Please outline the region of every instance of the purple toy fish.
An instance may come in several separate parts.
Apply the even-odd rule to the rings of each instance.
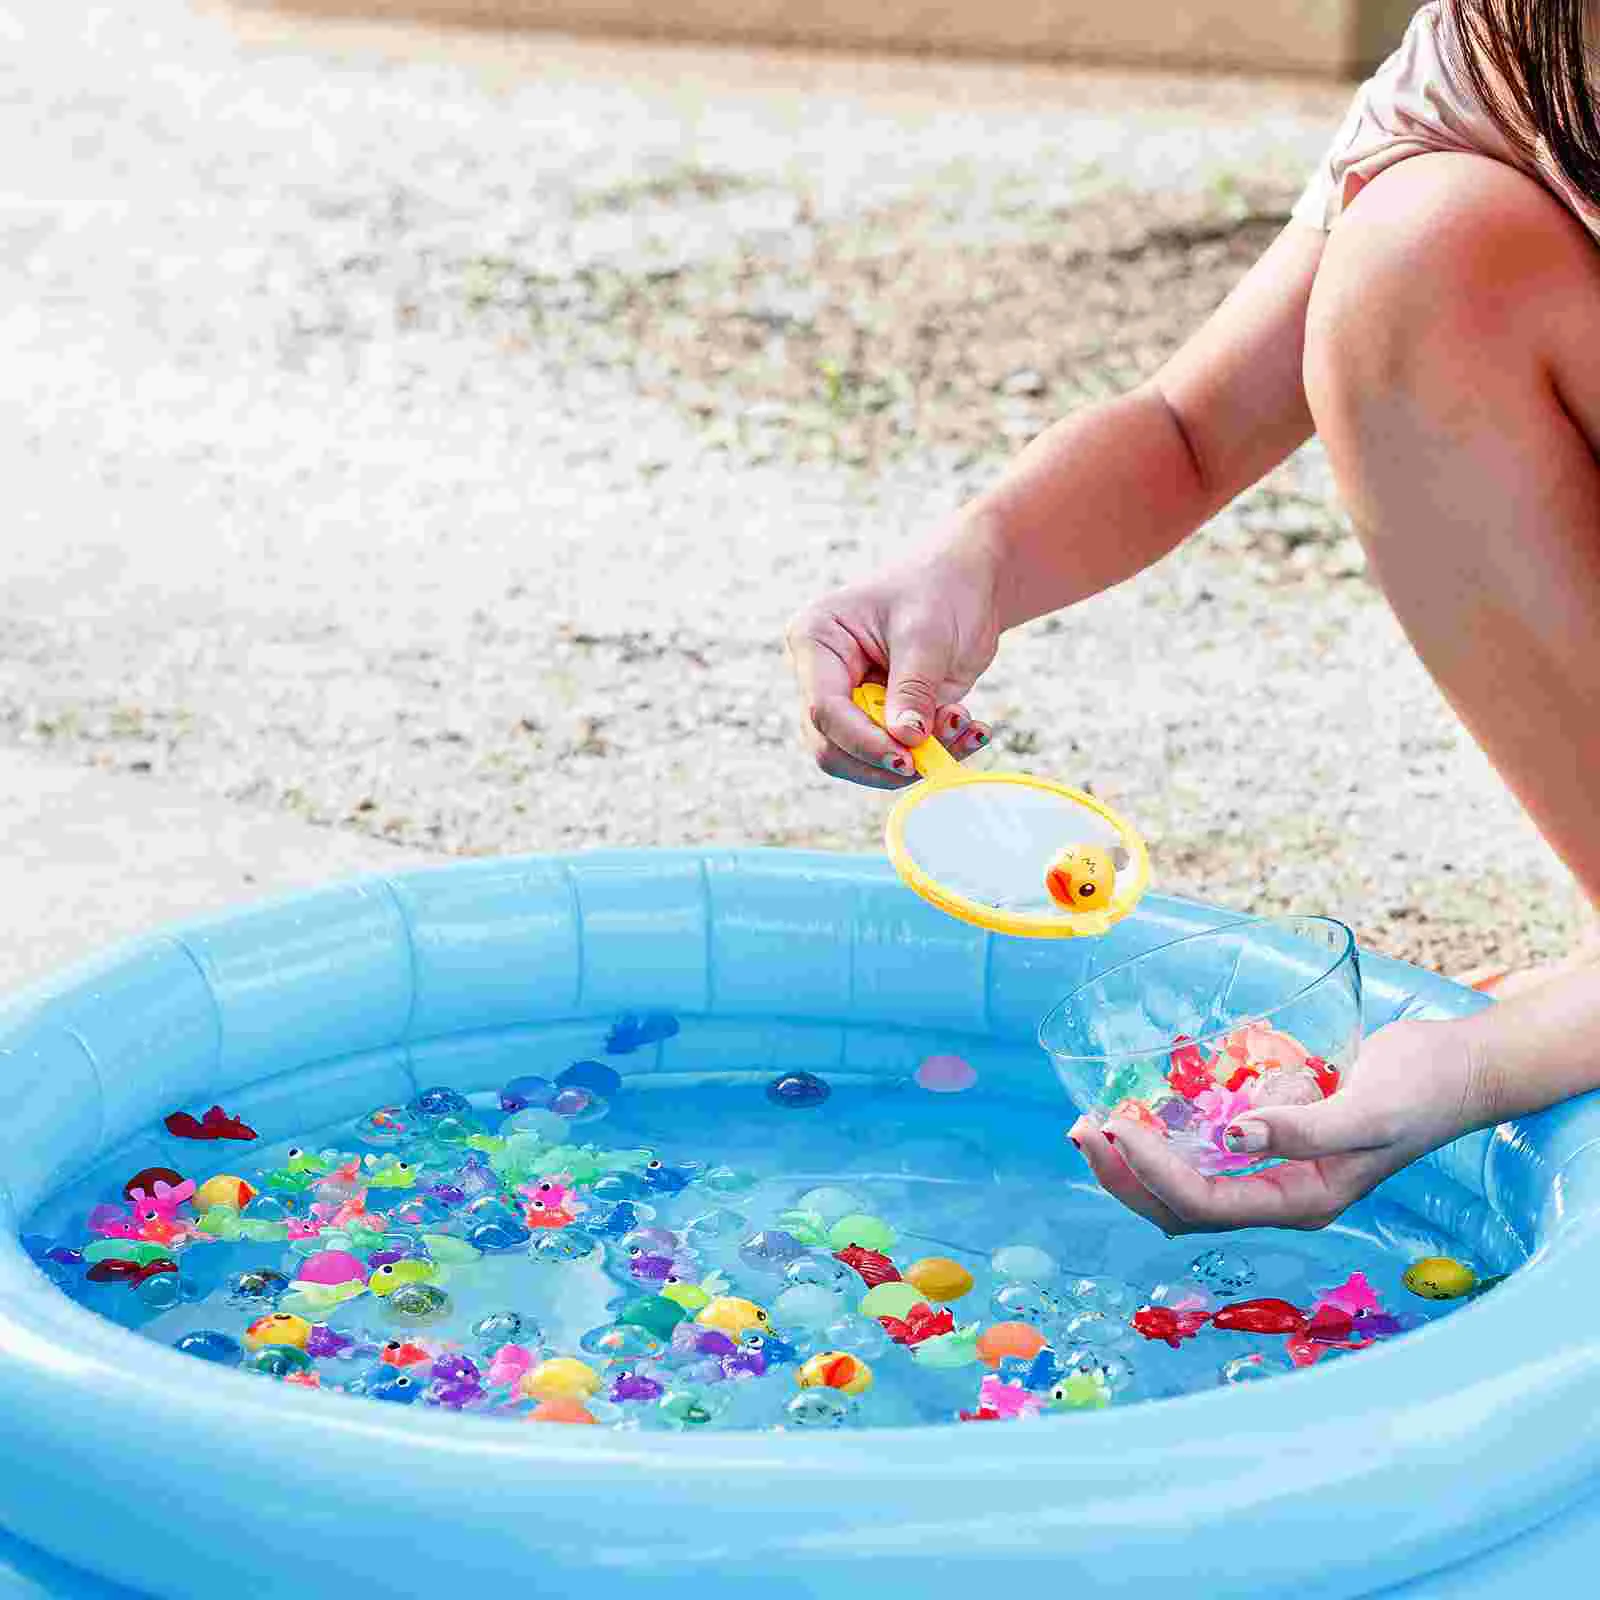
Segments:
[[[457,1354],[446,1354],[435,1359],[430,1373],[435,1382],[480,1385],[482,1380],[479,1369],[471,1359]]]
[[[352,1348],[355,1341],[324,1324],[313,1325],[305,1345],[306,1353],[315,1359],[335,1357]]]
[[[640,1255],[632,1258],[629,1263],[629,1273],[635,1281],[644,1284],[663,1284],[672,1273],[674,1264],[672,1258],[660,1255]]]
[[[659,1399],[665,1391],[662,1385],[650,1377],[634,1371],[625,1371],[618,1376],[611,1387],[609,1397],[613,1402],[652,1401]]]

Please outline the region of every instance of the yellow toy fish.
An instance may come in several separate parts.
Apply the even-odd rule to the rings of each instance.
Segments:
[[[436,1282],[440,1277],[440,1269],[430,1262],[407,1258],[385,1263],[374,1271],[367,1285],[374,1294],[384,1298],[403,1285]]]
[[[748,1329],[766,1330],[769,1326],[769,1315],[764,1309],[745,1299],[725,1296],[719,1296],[711,1299],[696,1315],[695,1320],[700,1325],[717,1329],[735,1338]]]

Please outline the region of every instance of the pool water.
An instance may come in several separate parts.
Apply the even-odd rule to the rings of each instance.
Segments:
[[[508,1046],[479,1092],[434,1091],[383,1114],[321,1127],[312,1104],[292,1142],[141,1140],[137,1168],[103,1167],[50,1202],[28,1225],[34,1259],[74,1300],[148,1338],[273,1379],[335,1393],[494,1417],[660,1430],[905,1427],[997,1418],[1070,1426],[1071,1414],[1293,1374],[1318,1361],[1361,1359],[1361,1332],[1337,1313],[1356,1305],[1388,1339],[1455,1308],[1410,1294],[1401,1275],[1420,1256],[1472,1257],[1460,1244],[1391,1199],[1363,1202],[1327,1231],[1168,1239],[1101,1193],[1061,1134],[1069,1118],[1042,1059],[1040,1100],[977,1082],[963,1092],[930,1092],[928,1074],[768,1077],[693,1069],[628,1076],[626,1058],[572,1066]],[[160,1246],[99,1237],[87,1224],[94,1207],[129,1208],[122,1189],[137,1169],[163,1168],[200,1184],[220,1173],[244,1179],[258,1192],[241,1210],[183,1202],[171,1212],[184,1236]],[[1311,1316],[1333,1293],[1329,1338],[1217,1328],[1210,1319],[1223,1306],[1266,1298]],[[875,1295],[895,1308],[888,1327],[860,1307],[871,1280],[911,1271],[919,1284]],[[1196,1312],[1174,1349],[1142,1307]],[[71,1258],[86,1251],[146,1266],[164,1253],[177,1269],[142,1273]],[[835,1252],[853,1242],[877,1252],[852,1266]],[[532,1103],[502,1111],[506,1084]],[[312,1261],[322,1282],[296,1283]]]

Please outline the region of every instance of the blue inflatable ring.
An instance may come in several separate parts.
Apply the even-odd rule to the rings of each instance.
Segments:
[[[1030,1582],[1078,1596],[1495,1596],[1590,1583],[1600,1519],[1588,1490],[1600,1456],[1600,1345],[1593,1330],[1600,1271],[1600,1110],[1592,1100],[1457,1142],[1393,1181],[1420,1210],[1513,1228],[1533,1257],[1504,1287],[1410,1337],[1289,1380],[1085,1416],[1059,1427],[679,1436],[507,1427],[324,1400],[216,1370],[126,1333],[59,1295],[22,1254],[18,1231],[37,1203],[175,1108],[222,1101],[272,1139],[293,1133],[306,1105],[351,1117],[433,1082],[477,1089],[487,1044],[516,1029],[543,1039],[642,1006],[681,1014],[698,1062],[763,1073],[775,1058],[902,1072],[881,1041],[915,1052],[907,1019],[1034,1092],[1050,1074],[1033,1032],[1051,1003],[1096,967],[1230,917],[1217,909],[1155,896],[1106,940],[1043,944],[995,938],[924,907],[877,861],[786,852],[629,853],[472,862],[330,888],[150,936],[0,1007],[0,1597],[401,1595],[963,1597]],[[1478,997],[1406,965],[1366,956],[1368,1024],[1462,1012]],[[672,1071],[677,1039],[622,1061],[630,1071]]]

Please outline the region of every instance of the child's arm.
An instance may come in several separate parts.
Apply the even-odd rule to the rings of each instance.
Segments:
[[[1313,429],[1301,378],[1307,310],[1326,235],[1297,222],[1285,230],[1218,309],[1153,378],[1129,394],[1058,423],[1028,446],[998,485],[971,505],[965,516],[984,527],[1005,575],[1000,591],[1002,629],[1045,614],[1123,581],[1164,556],[1305,441]]]
[[[1465,1019],[1394,1023],[1367,1040],[1346,1087],[1318,1105],[1250,1110],[1227,1133],[1231,1149],[1286,1158],[1291,1163],[1246,1180],[1202,1178],[1145,1129],[1115,1118],[1100,1132],[1083,1119],[1070,1135],[1109,1191],[1170,1233],[1214,1231],[1246,1226],[1315,1227],[1324,1225],[1393,1172],[1464,1133],[1535,1112],[1600,1086],[1600,967],[1596,965]]]
[[[962,756],[976,748],[977,734],[958,703],[992,658],[1000,631],[1123,582],[1164,555],[1299,445],[1311,430],[1301,373],[1307,306],[1326,236],[1296,222],[1286,230],[1210,319],[1153,379],[1128,394],[1059,422],[1028,447],[996,485],[964,509],[924,552],[865,582],[826,596],[795,619],[787,634],[819,765],[835,775],[890,786],[911,776],[903,749],[850,703],[850,690],[871,672],[887,677],[889,722],[908,744],[932,730]]]

